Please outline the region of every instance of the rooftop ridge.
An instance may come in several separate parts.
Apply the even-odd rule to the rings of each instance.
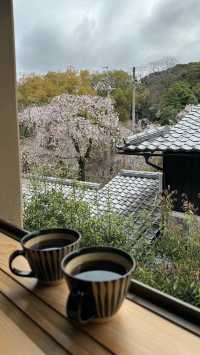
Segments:
[[[98,183],[86,182],[73,179],[66,179],[54,177],[47,176],[43,176],[27,174],[23,174],[22,178],[23,177],[25,179],[29,179],[38,180],[42,182],[46,182],[58,184],[66,186],[74,186],[77,184],[82,187],[90,189],[94,189],[98,190],[100,188],[101,184]]]
[[[158,179],[158,181],[161,175],[162,177],[162,173],[158,172],[141,171],[127,170],[124,169],[122,170],[118,173],[118,175],[123,176],[137,177],[153,179]]]
[[[143,221],[138,223],[138,216],[142,211],[150,213],[151,207],[154,206],[153,202],[159,195],[161,183],[162,182],[161,173],[154,172],[126,170],[122,170],[109,181],[104,187],[97,189],[86,189],[84,195],[76,193],[76,198],[79,198],[87,204],[91,212],[91,216],[101,217],[106,213],[111,212],[126,216],[130,215],[136,221],[135,223],[136,229],[133,230],[140,236],[140,233],[144,234],[143,229]],[[66,183],[66,180],[62,179],[47,177],[43,177],[39,176],[39,180],[47,181],[48,191],[57,190],[59,191],[60,186],[55,184],[56,181]],[[27,199],[29,201],[35,191],[31,191],[30,186],[24,178],[22,182],[23,186],[23,192]],[[73,180],[67,180],[66,186],[62,186],[62,192],[66,198],[70,197],[73,186],[68,186]],[[154,227],[152,232],[147,235],[148,240],[152,239],[152,233],[154,238],[155,234]],[[42,185],[39,185],[39,190],[41,187],[41,193],[46,192]],[[33,178],[37,179],[38,177],[34,176]],[[154,215],[152,219],[154,223]],[[26,174],[26,179],[28,179]]]

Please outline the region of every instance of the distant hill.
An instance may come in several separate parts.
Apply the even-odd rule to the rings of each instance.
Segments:
[[[188,83],[192,87],[200,83],[200,62],[194,62],[196,63],[182,64],[178,64],[175,66],[166,70],[159,72],[152,73],[142,79],[142,83],[144,83],[150,89],[151,93],[152,101],[156,102],[159,98],[160,94],[164,93],[168,88],[178,81],[184,81]]]
[[[137,107],[143,100],[143,104],[138,112],[138,118],[140,119],[145,117],[151,120],[165,121],[169,119],[174,120],[177,112],[184,108],[185,104],[195,104],[200,102],[200,62],[194,62],[196,63],[183,64],[179,64],[173,67],[163,71],[152,73],[142,79],[138,89],[145,97],[141,98],[138,94],[138,100]]]

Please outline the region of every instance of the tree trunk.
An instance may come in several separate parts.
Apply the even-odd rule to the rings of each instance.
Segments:
[[[86,181],[86,162],[85,158],[79,157],[78,161],[79,169],[79,180],[82,181]]]

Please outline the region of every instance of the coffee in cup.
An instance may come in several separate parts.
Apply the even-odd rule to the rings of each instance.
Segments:
[[[14,274],[18,276],[29,277],[34,277],[38,279],[41,283],[50,284],[54,284],[59,282],[63,280],[63,274],[61,268],[61,261],[65,255],[69,253],[78,249],[79,244],[81,237],[79,232],[73,230],[67,229],[63,229],[55,228],[53,229],[41,230],[36,232],[30,233],[24,236],[21,240],[21,245],[23,249],[14,251],[10,256],[9,261],[9,265],[10,269]],[[19,256],[24,256],[27,260],[30,266],[31,271],[21,271],[13,267],[13,263],[14,259]]]
[[[84,248],[78,251],[65,256],[62,262],[62,269],[70,291],[67,303],[67,313],[69,318],[80,323],[85,323],[91,320],[96,321],[105,321],[117,313],[126,296],[131,278],[136,265],[132,257],[122,250],[110,247],[93,247],[89,248]]]

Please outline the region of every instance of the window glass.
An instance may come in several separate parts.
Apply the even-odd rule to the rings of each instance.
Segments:
[[[199,141],[200,133],[200,111],[197,105],[200,99],[200,68],[198,46],[192,45],[198,41],[200,2],[175,3],[171,0],[120,1],[94,0],[56,1],[50,0],[29,2],[25,0],[15,0],[14,4],[17,69],[17,95],[24,205],[24,226],[28,231],[44,227],[67,226],[81,231],[83,235],[82,245],[112,245],[128,251],[137,260],[137,268],[133,277],[151,286],[199,307],[200,303],[200,282],[199,267],[200,263],[199,198],[198,184],[200,151]],[[143,155],[144,151],[153,152],[158,150],[159,154],[145,162]],[[185,126],[180,122],[186,115],[188,120]],[[171,128],[179,121],[178,129]],[[138,146],[139,156],[131,154],[136,152]],[[165,154],[171,149],[171,155]]]

